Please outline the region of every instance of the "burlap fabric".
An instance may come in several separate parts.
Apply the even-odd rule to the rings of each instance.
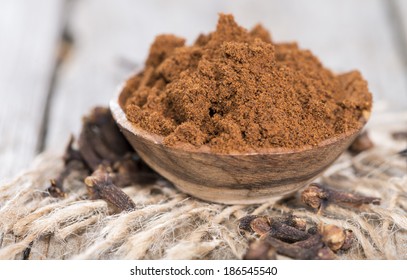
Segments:
[[[291,200],[273,201],[260,205],[245,206],[239,205],[229,206],[204,202],[190,197],[180,192],[169,183],[161,180],[151,185],[136,185],[123,189],[137,204],[137,210],[118,214],[103,200],[90,201],[86,199],[86,187],[72,175],[64,184],[69,197],[59,199],[44,195],[51,179],[56,177],[62,166],[62,157],[49,154],[40,154],[30,170],[19,176],[11,182],[0,187],[0,259],[210,259],[241,259],[248,248],[248,237],[239,233],[237,220],[248,214],[278,215],[290,212],[311,222],[335,224],[354,231],[357,243],[349,251],[337,255],[342,259],[407,259],[407,159],[396,153],[406,148],[406,140],[394,140],[390,134],[395,131],[407,131],[407,114],[390,115],[377,117],[371,121],[368,131],[376,144],[375,148],[355,156],[345,153],[329,168],[319,180],[338,190],[350,191],[382,198],[381,206],[367,205],[357,208],[349,208],[331,204],[321,215],[302,204],[298,194]]]

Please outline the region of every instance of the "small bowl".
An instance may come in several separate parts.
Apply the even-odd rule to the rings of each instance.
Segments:
[[[262,152],[231,154],[212,153],[208,148],[195,149],[189,145],[182,145],[171,147],[164,145],[162,136],[145,131],[127,120],[123,107],[130,93],[124,90],[124,84],[116,98],[109,103],[114,118],[125,136],[142,159],[153,169],[174,184],[178,189],[195,197],[208,201],[227,204],[250,204],[263,203],[271,199],[288,195],[307,185],[327,169],[354,140],[367,121],[360,121],[360,128],[327,140],[314,147],[293,150],[287,149],[266,149]]]

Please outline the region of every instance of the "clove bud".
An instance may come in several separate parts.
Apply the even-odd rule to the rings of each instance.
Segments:
[[[322,237],[322,241],[333,251],[335,252],[339,250],[343,246],[345,241],[346,235],[343,229],[335,225],[321,225],[319,231]]]
[[[276,259],[276,249],[268,242],[263,241],[265,240],[256,240],[250,244],[248,249],[243,259],[248,260],[272,260]]]
[[[349,149],[352,153],[357,154],[370,149],[374,147],[374,145],[370,138],[369,137],[367,131],[364,131],[356,137],[356,138],[350,146]]]
[[[293,242],[304,240],[308,238],[309,234],[302,230],[296,228],[285,223],[293,224],[297,217],[290,215],[289,217],[272,219],[271,217],[251,215],[248,215],[240,220],[239,228],[244,231],[253,232],[261,236],[267,233],[276,238],[283,241],[292,243]],[[301,221],[300,227],[305,227],[302,223],[306,221]]]
[[[135,204],[128,195],[123,192],[120,188],[113,184],[111,175],[108,171],[105,166],[101,165],[93,174],[85,179],[85,183],[88,189],[88,192],[91,199],[102,199],[112,204],[122,211],[130,211],[136,208]]]
[[[369,197],[361,195],[343,192],[336,191],[328,188],[317,183],[312,183],[306,188],[304,190],[301,195],[301,200],[312,208],[322,210],[323,207],[329,203],[344,204],[355,207],[361,206],[363,204],[369,204],[380,205],[380,198],[374,197]]]
[[[240,219],[239,229],[245,231],[253,232],[261,237],[257,240],[251,243],[243,259],[274,259],[276,253],[295,259],[337,259],[335,253],[341,250],[347,250],[351,247],[354,240],[354,236],[352,230],[345,230],[337,226],[333,225],[322,224],[317,227],[313,226],[306,231],[306,221],[293,215],[289,215],[277,218],[273,218],[266,216],[249,215]],[[296,225],[297,227],[291,226]]]
[[[345,239],[343,244],[341,248],[341,250],[345,250],[343,251],[349,250],[352,246],[355,240],[355,236],[352,230],[346,229],[345,230]]]
[[[91,174],[86,180],[89,194],[93,197],[108,200],[112,203],[118,205],[120,209],[130,209],[131,202],[126,202],[126,196],[121,190],[117,190],[118,187],[128,186],[135,183],[151,183],[158,179],[159,175],[156,173],[141,160],[131,147],[119,130],[108,108],[96,107],[92,111],[88,116],[84,117],[81,131],[78,142],[78,149],[73,148],[74,140],[72,136],[64,154],[64,169],[56,179],[51,180],[51,185],[48,189],[48,193],[52,196],[57,197],[66,197],[63,187],[64,180],[74,172],[79,174],[78,179],[83,180]],[[114,196],[118,198],[111,198]]]

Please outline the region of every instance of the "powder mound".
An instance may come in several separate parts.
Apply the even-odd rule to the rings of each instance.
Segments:
[[[130,93],[124,107],[128,120],[145,130],[163,136],[165,144],[172,146],[182,143],[188,143],[198,147],[205,145],[210,147],[212,151],[222,153],[254,151],[265,148],[300,148],[315,145],[338,134],[345,133],[359,127],[361,117],[371,110],[372,98],[366,83],[358,71],[337,75],[322,66],[321,62],[309,51],[299,49],[296,43],[274,43],[268,31],[259,25],[249,31],[237,25],[232,15],[221,15],[215,32],[205,35],[200,35],[192,46],[186,46],[184,39],[171,35],[159,35],[151,46],[144,70],[127,82],[127,89]]]

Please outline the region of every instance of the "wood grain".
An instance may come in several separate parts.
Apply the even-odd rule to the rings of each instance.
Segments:
[[[69,134],[79,132],[81,116],[96,104],[106,105],[113,96],[117,87],[134,69],[142,66],[150,45],[156,35],[162,33],[173,33],[187,38],[189,42],[193,41],[199,32],[210,32],[215,28],[218,12],[230,12],[235,14],[238,22],[245,26],[250,27],[260,22],[270,29],[276,41],[298,40],[302,47],[312,49],[328,67],[340,72],[359,68],[368,80],[376,101],[386,99],[394,103],[396,108],[407,108],[407,100],[401,93],[407,90],[404,70],[398,57],[390,33],[391,26],[381,0],[368,0],[302,1],[298,0],[282,1],[190,1],[145,1],[141,6],[139,2],[128,0],[115,1],[115,5],[110,5],[110,1],[85,0],[76,2],[69,20],[68,26],[75,42],[71,57],[62,68],[51,109],[50,125],[48,130],[47,147],[60,152]]]
[[[375,101],[384,101],[389,103],[388,108],[400,110],[407,108],[407,74],[393,36],[394,20],[387,12],[389,1],[373,0],[362,0],[356,1],[348,0],[328,1],[322,0],[304,1],[300,0],[280,1],[262,1],[242,1],[240,5],[235,5],[235,1],[229,2],[226,10],[234,13],[238,21],[247,26],[252,26],[255,22],[260,21],[271,30],[273,38],[277,41],[298,41],[301,47],[308,48],[320,58],[323,64],[335,71],[342,72],[354,69],[360,70],[369,83],[369,87],[374,96]],[[407,10],[404,10],[404,18],[407,18]]]
[[[395,41],[398,46],[398,53],[400,61],[404,67],[405,79],[407,79],[407,1],[401,0],[390,0],[388,3],[390,9],[388,13],[393,19],[392,24],[393,22],[393,34]],[[402,94],[407,95],[407,91]]]
[[[171,1],[161,0],[144,1],[120,0],[114,2],[107,0],[90,0],[72,1],[72,10],[68,17],[68,31],[75,41],[68,58],[59,70],[52,99],[49,124],[42,123],[57,57],[58,41],[63,32],[62,21],[65,0],[1,0],[0,6],[0,185],[3,180],[12,176],[28,165],[34,156],[39,145],[41,125],[48,127],[47,148],[62,151],[70,133],[79,131],[81,116],[96,104],[106,105],[115,93],[117,85],[134,70],[142,66],[149,46],[157,33],[173,33],[185,37],[191,42],[199,32],[208,32],[214,29],[218,12],[233,12],[238,22],[249,27],[260,21],[270,29],[275,40],[297,40],[302,47],[311,49],[329,67],[337,71],[345,71],[356,68],[361,70],[366,77],[376,100],[389,100],[394,106],[388,108],[407,109],[407,77],[405,52],[407,44],[407,0],[333,0],[329,1],[319,0],[308,1],[296,0],[245,1],[241,0],[230,1],[220,0],[196,1],[175,0]],[[48,255],[49,236],[34,243],[30,257],[37,259]],[[16,239],[8,234],[0,233],[0,247],[14,243]],[[389,2],[395,5],[396,18],[388,12]]]
[[[403,41],[404,39],[404,45],[407,45],[407,1],[403,0],[390,0],[394,6],[395,12],[395,17],[398,17],[399,22],[396,22],[402,25],[401,26],[399,30],[400,34],[398,34]]]
[[[162,33],[175,33],[193,40],[199,32],[212,29],[216,23],[218,3],[213,2],[209,4],[204,1],[146,1],[142,3],[130,0],[121,0],[115,1],[114,6],[110,0],[85,0],[74,2],[68,22],[68,29],[74,41],[71,54],[62,67],[58,77],[58,82],[51,106],[50,119],[46,144],[47,148],[56,151],[62,151],[62,143],[66,142],[70,133],[78,133],[81,125],[81,116],[87,113],[94,105],[102,105],[107,106],[116,91],[119,84],[132,73],[143,65],[150,45],[156,35]],[[199,17],[194,16],[199,13]]]
[[[246,1],[242,0],[230,1],[219,0],[199,1],[174,0],[170,2],[161,0],[144,1],[118,0],[113,4],[108,0],[93,0],[71,1],[70,13],[65,15],[68,20],[66,31],[70,34],[74,41],[68,57],[59,69],[51,101],[49,123],[41,123],[53,69],[56,62],[55,52],[58,38],[62,36],[61,17],[64,0],[42,0],[38,1],[6,0],[0,2],[0,96],[0,160],[2,164],[0,179],[14,174],[28,163],[35,155],[41,126],[45,125],[47,129],[46,148],[61,152],[70,134],[79,132],[82,115],[95,105],[107,105],[114,93],[118,84],[136,69],[140,69],[155,35],[162,33],[173,33],[185,37],[192,43],[198,32],[209,32],[214,29],[218,12],[234,13],[238,22],[247,28],[261,21],[271,32],[276,41],[298,40],[302,47],[311,49],[329,67],[340,72],[359,68],[368,81],[376,101],[385,100],[392,103],[391,109],[407,109],[407,70],[396,41],[402,30],[406,30],[407,6],[403,0],[394,0],[403,23],[403,29],[397,29],[395,19],[387,12],[390,1],[372,0],[318,0],[310,1],[294,0]]]
[[[0,124],[0,160],[1,164],[0,173],[0,180],[14,175],[23,168],[28,166],[35,155],[39,137],[39,133],[42,122],[45,103],[53,70],[59,35],[60,27],[59,19],[62,6],[62,0],[43,0],[35,1],[13,0],[5,0],[0,2]]]

